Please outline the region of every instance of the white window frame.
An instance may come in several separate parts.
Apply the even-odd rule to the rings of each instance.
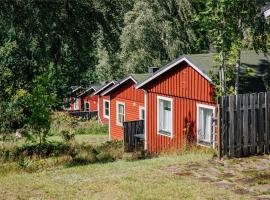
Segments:
[[[205,104],[198,104],[197,102],[197,124],[196,122],[197,126],[196,128],[197,130],[197,145],[198,145],[210,148],[213,147],[214,147],[215,143],[214,139],[215,137],[214,130],[214,126],[212,126],[212,138],[209,139],[211,139],[213,144],[212,145],[208,145],[200,143],[199,144],[198,138],[199,140],[199,128],[198,130],[199,124],[199,109],[202,108],[211,109],[213,112],[213,116],[215,116],[215,109],[217,109],[213,106]]]
[[[173,98],[166,97],[162,96],[157,96],[157,134],[160,135],[161,135],[172,138],[173,136],[173,119],[174,121],[173,114]],[[160,131],[159,122],[160,113],[159,112],[160,108],[159,110],[159,101],[161,100],[167,101],[171,102],[171,130],[170,134],[164,134],[164,133]]]
[[[90,112],[90,103],[88,102],[84,102],[84,110],[87,111],[86,109],[86,104],[87,104],[89,105],[88,109],[89,108],[88,112],[89,110]]]
[[[74,110],[79,110],[79,98],[76,98],[75,96],[74,101]]]
[[[139,106],[139,120],[146,120],[142,118],[142,110],[144,110],[144,118],[145,116],[145,107],[141,106]]]
[[[122,102],[117,101],[116,104],[116,124],[119,126],[123,126],[123,124],[119,122],[119,116],[118,109],[119,111],[118,107],[119,105],[123,105],[124,107],[124,118],[123,123],[125,121],[125,117],[126,113],[125,108],[125,104],[126,103]]]
[[[103,117],[109,119],[110,115],[110,101],[105,99],[103,101]],[[108,108],[109,110],[109,115],[106,115],[106,107],[105,106],[107,102],[109,106]]]

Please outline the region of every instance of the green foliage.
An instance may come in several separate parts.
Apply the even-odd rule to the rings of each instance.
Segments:
[[[62,135],[63,132],[68,134],[71,135],[80,135],[85,134],[89,135],[94,135],[98,134],[103,135],[108,134],[108,125],[103,125],[95,119],[93,119],[85,121],[81,121],[78,119],[70,116],[68,113],[64,112],[54,112],[53,116],[52,117],[52,123],[50,133],[52,135]]]
[[[120,38],[121,42],[121,52],[120,59],[122,63],[122,71],[125,73],[139,73],[146,72],[148,67],[153,66],[160,66],[164,63],[176,58],[180,55],[195,52],[201,52],[206,47],[199,41],[203,41],[203,35],[198,36],[192,20],[192,17],[197,11],[191,0],[179,0],[175,1],[171,0],[167,1],[153,0],[149,1],[143,0],[136,1],[132,10],[126,13],[124,20],[125,25]]]

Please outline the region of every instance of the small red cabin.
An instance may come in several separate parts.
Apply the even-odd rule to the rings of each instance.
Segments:
[[[214,136],[213,119],[215,111],[215,102],[213,98],[213,90],[214,88],[208,75],[199,68],[196,61],[196,65],[192,58],[187,57],[181,57],[161,68],[155,73],[140,84],[137,85],[136,88],[145,90],[146,94],[145,107],[146,111],[145,128],[145,147],[149,153],[159,153],[165,151],[169,151],[181,148],[185,140],[206,146],[213,146],[214,140]],[[199,63],[203,58],[196,57]]]
[[[144,116],[144,91],[140,89],[136,89],[135,86],[137,84],[142,80],[144,80],[147,76],[147,74],[132,74],[116,83],[116,84],[105,91],[100,95],[105,96],[110,95],[110,113],[109,132],[109,136],[110,140],[123,140],[123,121],[131,121],[138,120]]]
[[[81,100],[81,110],[84,111],[98,111],[98,95],[94,95],[95,92],[100,89],[101,86],[99,85],[91,85],[90,87],[79,95],[78,96]]]
[[[72,89],[70,97],[65,98],[64,101],[64,110],[73,111],[80,111],[81,109],[81,98],[78,97],[78,95],[84,91],[82,87],[78,86],[72,86],[71,89]]]
[[[98,90],[93,94],[98,97],[98,115],[99,119],[102,124],[107,124],[109,123],[110,113],[110,105],[109,96],[102,96],[101,93],[103,92],[114,85],[115,85],[115,82],[113,81],[110,82],[104,85]]]

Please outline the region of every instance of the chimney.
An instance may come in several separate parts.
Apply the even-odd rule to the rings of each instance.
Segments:
[[[149,74],[153,74],[160,68],[156,67],[150,67],[149,66],[148,71]]]

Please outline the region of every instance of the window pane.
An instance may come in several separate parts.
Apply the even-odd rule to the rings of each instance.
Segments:
[[[213,111],[212,109],[204,108],[199,108],[199,113],[198,132],[198,137],[199,142],[202,141],[200,142],[212,143],[212,125]]]
[[[170,133],[172,132],[171,121],[172,116],[171,105],[171,101],[168,101],[160,99],[159,102],[159,127],[160,131],[162,131]]]

